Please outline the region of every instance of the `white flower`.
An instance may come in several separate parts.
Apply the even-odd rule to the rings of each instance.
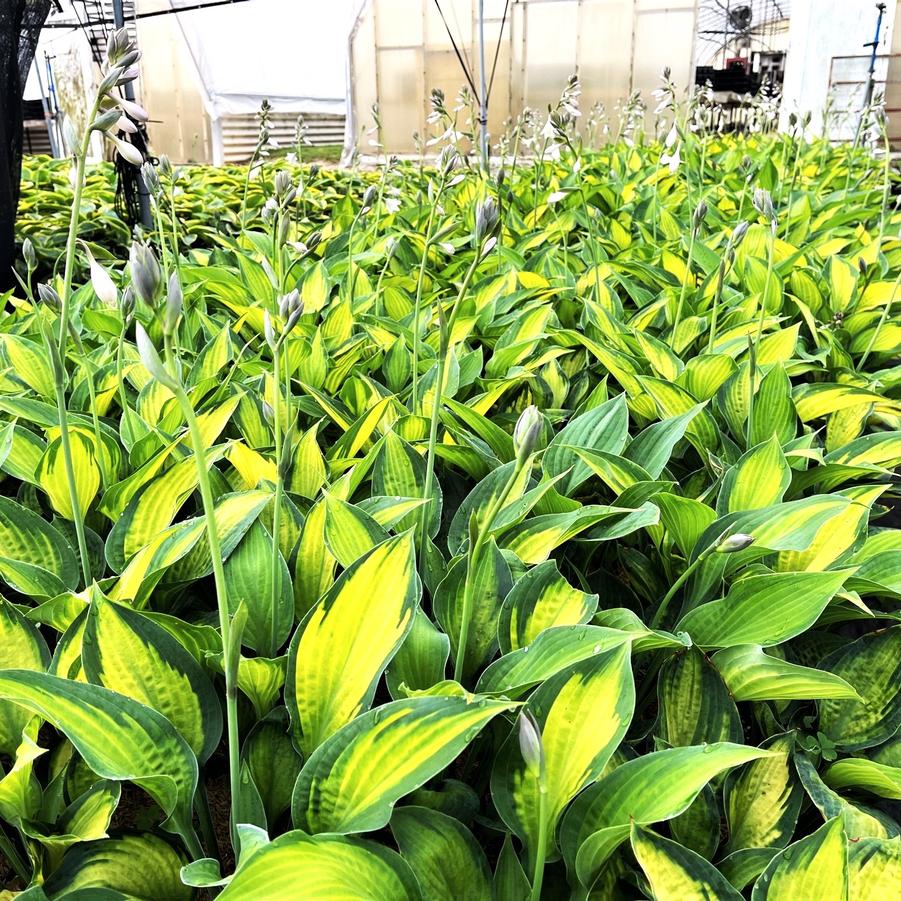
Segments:
[[[567,191],[555,191],[548,196],[547,202],[549,205],[553,205],[567,197]]]
[[[401,205],[400,199],[392,197],[388,197],[384,199],[385,207],[388,213],[396,213],[399,209]]]
[[[287,162],[292,163],[298,163],[298,158],[297,154],[293,152],[287,153],[285,158]]]

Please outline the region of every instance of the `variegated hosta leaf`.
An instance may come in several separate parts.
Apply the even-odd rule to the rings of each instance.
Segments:
[[[5,497],[0,497],[0,576],[17,591],[35,597],[52,597],[77,586],[79,578],[79,564],[71,545],[56,529],[32,511]]]
[[[869,634],[844,646],[823,659],[819,666],[851,683],[862,700],[844,699],[824,699],[819,702],[820,729],[839,746],[848,750],[857,750],[877,745],[897,733],[901,720],[901,625],[889,629]]]
[[[698,854],[675,841],[663,837],[648,829],[633,824],[631,835],[631,844],[637,860],[649,882],[653,897],[658,899],[677,898],[687,901],[707,901],[712,898],[721,901],[739,901],[742,897],[715,867]]]
[[[38,629],[4,598],[0,597],[0,670],[13,669],[45,671],[50,664],[50,654],[46,644]],[[1,701],[0,706],[0,753],[13,757],[22,738],[22,732],[33,715],[12,702]]]
[[[413,549],[413,533],[407,532],[377,546],[347,569],[329,591],[313,608],[298,628],[289,650],[286,698],[295,742],[304,755],[309,755],[342,726],[370,706],[380,676],[410,630],[420,593]]]
[[[514,705],[506,702],[456,696],[452,697],[418,697],[389,703],[359,716],[321,744],[305,763],[295,786],[292,802],[292,816],[294,824],[310,833],[331,832],[346,834],[377,830],[389,821],[394,803],[435,775],[453,761],[491,719]]]
[[[901,875],[901,842],[894,840],[865,838],[849,844],[849,901],[882,901],[896,891]]]
[[[544,629],[556,626],[584,623],[589,621],[597,609],[598,595],[585,593],[572,587],[560,573],[556,561],[547,561],[531,569],[515,583],[504,599],[498,624],[498,634],[501,651],[507,653],[530,644]]]
[[[546,680],[530,697],[525,709],[532,715],[540,728],[545,792],[543,800],[538,775],[524,762],[515,726],[498,756],[491,775],[492,797],[503,820],[524,842],[532,859],[539,853],[539,842],[544,835],[550,855],[554,855],[556,826],[565,807],[584,787],[598,778],[626,732],[632,717],[634,705],[634,687],[628,643],[580,662]],[[581,728],[585,722],[592,722],[591,731]]]
[[[67,520],[74,520],[74,514],[62,447],[62,440],[58,438],[50,443],[36,469],[35,476],[39,485],[47,494],[55,511]],[[71,457],[79,509],[82,515],[86,514],[96,495],[100,485],[100,473],[94,458],[94,444],[78,431],[72,431],[69,436]]]
[[[188,651],[163,628],[139,612],[105,599],[99,591],[94,591],[83,633],[81,653],[82,666],[89,681],[134,699],[164,715],[181,734],[201,763],[205,762],[216,748],[222,733],[222,716],[219,700],[208,677]]]
[[[301,891],[304,897],[316,899],[361,897],[361,892],[386,901],[418,901],[422,897],[418,882],[409,867],[397,853],[379,844],[332,835],[308,835],[300,830],[285,834],[259,849],[240,869],[219,897],[224,901],[242,901],[253,898],[265,898],[269,901],[293,901]]]
[[[479,901],[488,901],[492,898],[491,875],[485,853],[467,828],[455,818],[428,808],[416,806],[404,806],[396,809],[391,819],[391,829],[403,857],[411,867],[425,896],[440,901],[453,901],[464,897]]]
[[[758,644],[766,647],[782,643],[808,629],[816,620],[850,574],[847,569],[833,572],[773,573],[747,576],[734,583],[725,598],[704,604],[686,614],[677,625],[677,629],[688,632],[696,644],[705,647],[731,647],[744,644]],[[778,610],[778,616],[773,616],[773,610]]]
[[[756,759],[728,776],[724,793],[724,804],[729,826],[729,834],[725,853],[752,848],[783,847],[789,843],[794,832],[804,797],[803,789],[795,773],[791,758],[794,742],[791,735],[777,737],[765,746],[772,754]]]
[[[677,748],[650,753],[619,765],[580,795],[563,818],[560,834],[561,847],[569,872],[577,875],[583,885],[590,886],[611,854],[628,837],[630,822],[649,824],[671,819],[686,810],[705,785],[712,779],[727,769],[765,757],[767,752],[756,748],[727,743]]]
[[[114,896],[138,899],[165,898],[174,901],[190,901],[193,891],[180,880],[180,869],[186,862],[182,854],[160,837],[150,834],[139,834],[110,838],[78,845],[67,852],[60,866],[45,883],[44,890],[49,898],[59,898],[68,896],[90,897],[93,890],[100,899],[101,892],[122,893]]]
[[[848,859],[848,844],[841,818],[830,820],[812,834],[790,845],[773,859],[755,883],[752,893],[752,901],[775,901],[782,898],[816,898],[825,901],[848,901],[849,876]]]
[[[749,701],[827,698],[854,699],[859,698],[853,687],[841,677],[827,671],[793,664],[778,657],[764,652],[760,645],[747,644],[735,646],[718,651],[712,659],[735,701]]]
[[[187,743],[163,715],[127,697],[100,686],[77,682],[47,674],[14,669],[0,672],[0,697],[24,707],[47,720],[64,733],[94,772],[103,778],[134,782],[146,791],[161,807],[171,830],[187,836],[192,832],[192,805],[198,777],[197,760]]]

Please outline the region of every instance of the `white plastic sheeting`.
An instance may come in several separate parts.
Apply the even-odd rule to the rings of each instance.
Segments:
[[[177,19],[203,84],[210,118],[256,112],[263,99],[268,99],[276,111],[311,113],[344,113],[346,106],[347,35],[350,25],[353,0],[248,0],[241,3],[178,13]],[[172,8],[196,4],[197,0],[173,0]]]

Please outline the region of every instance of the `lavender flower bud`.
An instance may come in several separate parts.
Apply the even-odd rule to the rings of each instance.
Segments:
[[[41,301],[54,310],[60,310],[62,305],[60,297],[54,288],[48,284],[40,283],[38,286],[38,295]]]
[[[742,221],[735,228],[731,237],[730,242],[733,248],[740,245],[747,233],[750,224],[746,221]]]
[[[481,244],[484,240],[493,234],[498,224],[499,218],[497,206],[493,198],[490,197],[477,205],[476,209],[474,237],[477,244]]]
[[[695,209],[693,216],[693,226],[696,231],[700,230],[703,221],[707,214],[708,208],[705,201],[701,200]]]
[[[160,267],[151,248],[145,244],[134,242],[131,248],[129,259],[130,270],[135,291],[139,299],[149,306],[154,307],[161,280]]]

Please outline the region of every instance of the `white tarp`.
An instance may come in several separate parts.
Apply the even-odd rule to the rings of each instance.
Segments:
[[[337,113],[342,115],[346,109],[346,76],[347,44],[353,0],[248,0],[244,2],[176,14],[177,18],[202,79],[212,118],[258,111],[263,98],[267,98],[276,111]],[[171,6],[194,5],[198,0],[175,0]]]

